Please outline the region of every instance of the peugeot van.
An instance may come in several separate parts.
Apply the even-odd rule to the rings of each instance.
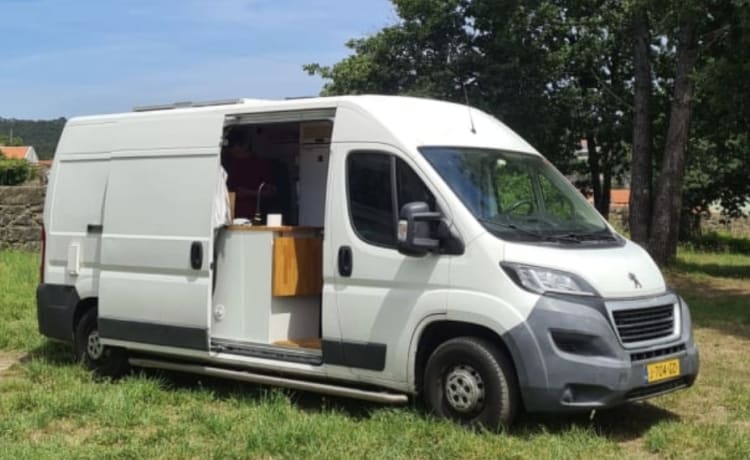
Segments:
[[[495,428],[510,425],[519,412],[591,411],[691,387],[700,368],[688,306],[666,283],[658,267],[643,249],[616,232],[549,161],[499,120],[469,106],[426,99],[374,95],[277,101],[243,100],[137,108],[131,113],[75,118],[66,123],[54,159],[44,210],[44,246],[37,298],[39,331],[49,338],[71,343],[77,357],[102,375],[119,376],[131,366],[172,370],[393,404],[421,396],[432,414],[468,425]],[[252,160],[225,160],[234,138],[241,139]]]

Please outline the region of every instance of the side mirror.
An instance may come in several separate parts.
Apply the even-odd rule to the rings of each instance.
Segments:
[[[405,254],[416,256],[423,255],[432,251],[437,250],[440,246],[440,240],[433,238],[432,224],[442,221],[442,213],[430,211],[428,204],[423,202],[411,202],[404,205],[400,211],[400,216],[398,224],[398,245],[399,251]]]

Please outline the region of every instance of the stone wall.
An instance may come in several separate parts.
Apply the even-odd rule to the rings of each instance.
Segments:
[[[44,200],[46,190],[45,186],[0,186],[0,248],[10,248],[30,250],[40,250],[40,241]]]
[[[706,233],[711,232],[715,232],[726,233],[736,238],[750,238],[750,217],[742,217],[734,219],[726,219],[719,215],[706,219],[702,220],[701,225],[701,230]]]

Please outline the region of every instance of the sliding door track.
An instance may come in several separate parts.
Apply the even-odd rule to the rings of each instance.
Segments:
[[[256,343],[235,341],[224,339],[220,339],[212,338],[210,344],[210,350],[214,352],[227,353],[245,356],[291,362],[315,365],[321,365],[323,361],[322,358],[322,352],[319,350],[304,348],[297,348]]]

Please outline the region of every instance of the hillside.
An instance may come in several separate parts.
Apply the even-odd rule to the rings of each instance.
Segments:
[[[19,137],[23,139],[25,145],[30,145],[34,147],[40,159],[50,159],[54,154],[58,141],[66,120],[65,118],[61,118],[53,120],[25,120],[0,118],[0,133],[8,135],[12,127],[14,137]]]

